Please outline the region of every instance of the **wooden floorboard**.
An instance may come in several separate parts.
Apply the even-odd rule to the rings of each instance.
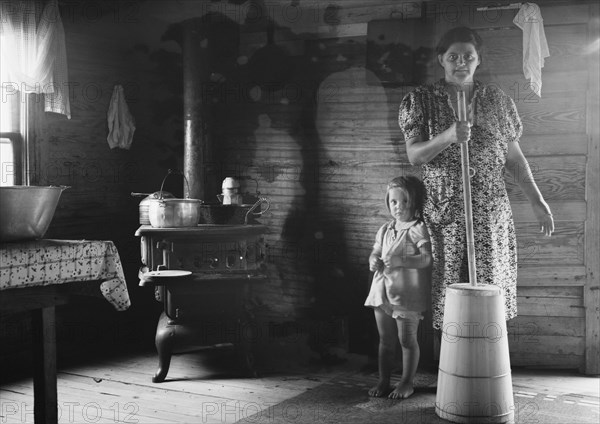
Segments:
[[[333,373],[313,371],[309,374],[292,372],[286,374],[270,371],[258,378],[244,378],[236,366],[232,356],[226,351],[205,353],[199,352],[174,355],[166,382],[157,384],[150,381],[157,367],[157,358],[155,352],[142,352],[107,358],[95,359],[85,363],[60,368],[58,374],[58,388],[59,422],[132,423],[228,423],[264,410],[313,388],[334,377]],[[33,389],[31,377],[0,384],[0,397],[2,404],[2,423],[33,423]]]
[[[267,409],[319,386],[335,388],[331,381],[354,380],[364,383],[366,400],[366,387],[376,381],[376,371],[366,357],[349,355],[347,363],[333,367],[320,364],[312,365],[307,361],[297,367],[279,366],[273,362],[270,367],[262,367],[260,378],[246,378],[241,375],[231,354],[226,350],[174,355],[166,382],[157,384],[150,381],[158,365],[155,351],[144,351],[94,358],[59,367],[58,382],[59,423],[135,423],[139,424],[200,423],[217,424],[232,423]],[[573,373],[553,370],[521,370],[513,370],[513,383],[516,395],[530,392],[570,396],[583,395],[598,398],[598,378],[579,376]],[[0,422],[12,424],[33,423],[33,388],[31,376],[0,383]]]

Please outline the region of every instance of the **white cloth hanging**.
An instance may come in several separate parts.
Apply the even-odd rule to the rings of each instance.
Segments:
[[[0,19],[0,32],[2,36],[0,76],[3,86],[10,87],[11,91],[20,91],[24,93],[44,94],[45,111],[64,114],[71,119],[69,95],[65,40],[64,31],[57,1],[51,0],[46,3],[29,1],[12,1],[2,5],[2,19]]]
[[[109,145],[111,149],[117,148],[129,149],[132,143],[135,126],[135,121],[129,110],[125,99],[123,87],[120,85],[115,85],[111,99],[107,116],[109,132],[107,139]]]
[[[537,95],[541,97],[542,78],[541,71],[544,65],[545,58],[550,56],[546,38],[540,9],[538,5],[534,3],[523,3],[512,22],[523,31],[523,71],[526,78],[530,80],[531,88]]]
[[[55,58],[53,70],[53,77],[54,83],[53,92],[45,95],[44,99],[46,112],[52,112],[66,115],[68,119],[71,119],[67,61],[66,46],[64,30],[56,0],[52,0],[46,7],[50,16],[54,19],[55,27]]]

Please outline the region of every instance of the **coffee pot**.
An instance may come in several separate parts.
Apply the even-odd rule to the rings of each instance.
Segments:
[[[222,187],[222,194],[217,196],[223,205],[238,205],[242,204],[242,196],[239,191],[240,189],[240,183],[235,178],[231,177],[227,177],[223,180]]]

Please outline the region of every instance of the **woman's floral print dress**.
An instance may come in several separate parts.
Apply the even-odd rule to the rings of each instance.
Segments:
[[[522,132],[522,126],[514,101],[498,88],[477,83],[471,106],[474,120],[469,143],[470,166],[476,171],[471,179],[473,223],[478,284],[492,284],[502,287],[505,300],[506,320],[516,317],[517,249],[513,218],[504,180],[505,165],[509,142],[518,142]],[[432,298],[433,326],[437,329],[442,329],[446,285],[469,282],[463,197],[461,154],[459,144],[453,144],[421,168],[423,181],[427,189],[427,199],[424,209],[424,218],[430,232],[434,259],[432,280]],[[406,139],[419,136],[424,140],[430,140],[450,127],[456,120],[445,82],[441,80],[431,85],[421,86],[404,97],[399,109],[399,124]]]

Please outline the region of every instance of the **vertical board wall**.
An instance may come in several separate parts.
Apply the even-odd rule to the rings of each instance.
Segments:
[[[227,175],[248,176],[243,189],[270,197],[273,208],[260,220],[269,226],[269,281],[254,288],[253,299],[257,314],[272,322],[298,322],[310,316],[324,320],[347,316],[351,350],[362,350],[373,342],[373,317],[362,305],[369,286],[367,258],[377,229],[388,217],[383,202],[385,183],[398,174],[420,172],[409,165],[397,119],[398,103],[411,88],[367,84],[365,74],[367,22],[378,19],[414,19],[416,2],[333,0],[326,3],[271,2],[267,15],[275,19],[274,44],[284,50],[289,67],[280,78],[273,77],[278,62],[253,63],[252,56],[268,43],[265,20],[255,14],[249,21],[244,14],[257,11],[239,2],[96,2],[101,6],[123,4],[123,9],[106,9],[101,21],[81,10],[83,2],[64,18],[71,79],[75,83],[72,121],[48,114],[37,130],[40,153],[41,183],[69,185],[49,234],[55,237],[109,238],[116,240],[126,264],[133,295],[145,299],[153,294],[136,291],[137,241],[133,236],[137,223],[137,200],[128,196],[131,191],[155,192],[168,167],[177,167],[182,155],[180,56],[174,43],[162,38],[168,25],[196,15],[186,8],[201,7],[198,13],[221,12],[240,26],[239,51],[230,64],[224,57],[213,76],[216,89],[201,94],[213,96],[215,159],[207,171],[215,181]],[[542,97],[537,99],[528,89],[522,73],[522,32],[511,23],[516,10],[484,13],[474,11],[474,2],[427,2],[428,17],[436,21],[436,33],[460,23],[480,29],[488,48],[481,74],[483,80],[498,84],[515,99],[525,127],[521,145],[556,219],[556,233],[551,239],[540,237],[529,206],[513,182],[508,181],[518,233],[520,263],[518,299],[519,317],[509,323],[512,364],[579,369],[598,374],[599,223],[598,84],[598,51],[590,48],[598,39],[598,5],[592,2],[539,1],[551,54],[544,67]],[[114,84],[124,84],[129,105],[139,124],[131,151],[109,150],[106,141],[106,114]],[[338,340],[324,329],[314,340],[316,348]],[[261,75],[270,83],[256,88]],[[425,330],[421,340],[434,336]]]
[[[397,120],[397,106],[410,87],[367,85],[365,67],[367,22],[396,15],[399,6],[383,1],[372,7],[340,0],[328,13],[320,12],[318,21],[294,22],[278,19],[274,42],[285,49],[296,66],[283,85],[268,92],[259,91],[232,105],[224,113],[219,131],[225,163],[240,163],[245,173],[257,179],[261,192],[272,199],[272,212],[262,220],[271,227],[270,241],[273,264],[270,282],[254,293],[268,312],[283,319],[297,315],[307,307],[321,306],[324,314],[350,314],[350,333],[355,330],[359,344],[369,342],[362,332],[370,330],[362,322],[371,318],[360,309],[368,288],[367,260],[376,230],[387,218],[383,200],[385,184],[391,177],[404,173],[418,173],[418,169],[409,166]],[[598,285],[597,214],[598,192],[589,189],[597,186],[598,125],[588,121],[597,111],[597,52],[586,53],[598,35],[591,16],[597,16],[597,6],[585,3],[575,5],[553,2],[540,3],[551,55],[544,66],[542,97],[538,98],[530,89],[522,71],[522,31],[511,23],[516,10],[478,12],[467,3],[459,13],[442,3],[428,2],[428,18],[435,20],[438,35],[450,27],[462,24],[478,29],[487,47],[480,77],[484,82],[497,84],[515,100],[525,128],[521,143],[540,189],[553,210],[557,230],[551,239],[540,236],[531,208],[514,181],[507,180],[518,233],[519,260],[518,317],[508,324],[512,364],[579,369],[597,373],[598,311],[593,307]],[[242,26],[240,53],[249,57],[267,41],[261,31]]]

